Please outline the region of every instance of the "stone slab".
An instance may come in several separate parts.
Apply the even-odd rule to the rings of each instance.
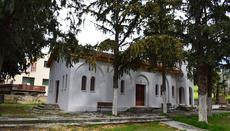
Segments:
[[[160,122],[162,123],[171,127],[172,127],[176,128],[180,130],[191,131],[206,131],[206,130],[195,127],[191,125],[188,125],[188,124],[176,121],[163,121],[165,122]]]

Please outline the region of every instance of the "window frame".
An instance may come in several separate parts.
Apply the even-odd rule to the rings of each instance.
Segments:
[[[36,72],[37,63],[35,62],[31,64],[31,72]]]
[[[42,66],[47,68],[47,65],[48,61],[46,59],[43,64],[44,65]]]
[[[172,96],[174,99],[175,95],[175,86],[173,84],[172,89]]]
[[[82,91],[86,92],[87,88],[87,78],[84,74],[84,76],[82,76],[81,83],[81,91]]]
[[[161,84],[160,89],[160,96],[162,96],[163,95],[163,91],[162,90],[163,86]]]
[[[49,79],[47,79],[43,78],[42,81],[42,85],[45,86],[49,86]],[[48,82],[48,84],[47,85],[43,84],[46,83],[44,81]]]
[[[157,83],[155,86],[155,96],[159,96],[159,87]]]
[[[64,90],[68,89],[67,88],[67,84],[68,76],[66,73],[65,78],[65,86]]]
[[[95,81],[96,79],[93,75],[90,80],[90,92],[95,92]]]
[[[35,81],[35,77],[31,77],[23,76],[22,79],[22,84],[27,84],[27,83],[24,82],[29,80],[29,82],[27,82],[31,84],[30,85],[34,86]]]
[[[126,81],[122,80],[120,82],[120,93],[123,95],[125,92],[125,82]]]

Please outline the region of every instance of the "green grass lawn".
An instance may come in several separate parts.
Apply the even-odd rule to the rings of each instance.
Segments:
[[[32,114],[31,109],[34,108],[32,107],[36,105],[33,104],[0,104],[0,116],[5,116],[20,117],[28,117],[33,116],[33,112]]]
[[[202,122],[198,122],[198,117],[196,116],[190,116],[192,117],[184,116],[174,116],[173,119],[177,121],[183,122],[188,124],[193,125],[200,128],[207,129],[211,131],[230,131],[230,113],[220,113],[218,114],[213,114],[213,116],[208,118],[208,122],[210,123],[207,124]]]
[[[155,122],[153,122],[151,123],[134,124],[122,124],[110,126],[99,126],[91,128],[92,127],[88,127],[89,130],[94,128],[95,130],[104,131],[176,131],[176,129],[172,128],[162,124]]]
[[[4,128],[7,130],[16,130],[14,131],[23,130],[21,129],[26,130],[47,131],[83,131],[178,131],[178,130],[167,126],[163,124],[161,124],[157,122],[153,122],[149,123],[144,123],[136,124],[138,123],[122,124],[116,124],[110,125],[112,124],[106,125],[94,125],[81,127],[77,126],[68,126],[56,125],[51,127],[41,128],[42,127],[36,128],[24,127],[8,128],[10,129]]]

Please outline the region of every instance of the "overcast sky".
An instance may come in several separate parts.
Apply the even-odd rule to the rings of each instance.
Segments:
[[[91,22],[95,20],[90,16],[87,16],[85,19],[84,25],[83,23],[80,27],[81,29],[81,31],[77,36],[78,41],[79,39],[80,44],[89,44],[94,45],[108,38],[109,38],[113,37],[109,34],[103,34],[101,31],[97,30],[93,22]]]
[[[81,30],[78,35],[77,33],[77,38],[79,41],[79,43],[83,45],[88,44],[94,45],[99,43],[104,40],[108,38],[112,38],[113,40],[113,36],[110,35],[112,34],[103,34],[100,30],[96,29],[95,25],[94,24],[95,20],[92,16],[86,15],[88,16],[84,16],[84,22],[80,27]],[[64,8],[60,13],[59,20],[61,21],[62,27],[61,25],[62,30],[64,30],[69,29],[65,26],[68,25],[64,19],[66,18],[67,12]],[[182,17],[184,17],[184,14],[181,12],[176,11],[177,18]],[[43,51],[43,52],[47,52],[48,50],[46,47]]]

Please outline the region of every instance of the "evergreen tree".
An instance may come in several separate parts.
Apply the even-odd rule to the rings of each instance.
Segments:
[[[191,45],[191,49],[188,52],[189,69],[194,71],[194,72],[198,86],[199,94],[199,121],[208,122],[207,117],[207,104],[208,86],[210,90],[211,84],[210,82],[212,74],[210,74],[217,66],[225,60],[228,61],[229,57],[229,18],[226,13],[229,9],[229,1],[223,1],[213,0],[207,1],[199,0],[195,1],[191,0],[187,0],[184,7],[186,13],[186,17],[185,24],[186,28],[185,35],[186,33],[185,41]],[[211,95],[208,96],[211,98]]]
[[[51,51],[55,46],[60,45],[71,39],[75,39],[76,44],[77,44],[76,39],[74,36],[78,30],[77,26],[81,21],[78,19],[73,20],[71,14],[75,11],[75,15],[78,17],[80,15],[76,13],[81,9],[81,4],[76,4],[72,2],[66,2],[66,0],[4,0],[0,0],[0,37],[1,41],[0,48],[0,78],[3,79],[7,76],[13,76],[20,73],[26,69],[28,65],[27,60],[34,61],[44,55],[41,51],[42,48],[50,46]],[[65,18],[67,23],[69,20],[69,29],[65,32],[60,29],[61,24],[58,19],[60,12],[63,8],[70,8],[75,4],[79,9],[67,13],[68,14]],[[79,22],[74,24],[73,21]]]
[[[179,21],[175,19],[175,11],[180,8],[182,1],[180,0],[164,1],[166,0],[150,0],[150,1],[146,3],[146,14],[147,22],[145,32],[145,36],[147,36],[146,40],[144,40],[146,43],[146,53],[145,53],[148,59],[155,68],[158,65],[162,66],[160,71],[162,76],[162,86],[161,91],[162,89],[163,107],[163,112],[167,114],[167,108],[166,87],[166,71],[175,68],[173,67],[178,67],[181,62],[183,59],[183,46],[182,44],[175,36],[177,30],[176,27],[176,23]]]
[[[111,51],[113,54],[113,63],[112,61],[113,69],[113,104],[112,113],[113,115],[117,115],[117,106],[118,86],[118,82],[119,78],[123,75],[124,72],[131,68],[130,64],[134,63],[126,60],[127,56],[126,55],[128,54],[125,49],[127,47],[131,44],[131,42],[127,42],[127,39],[130,38],[134,34],[139,32],[141,28],[139,26],[141,21],[142,15],[143,4],[141,0],[96,0],[92,2],[91,2],[87,9],[85,10],[95,17],[96,23],[96,27],[100,30],[105,33],[111,34],[114,38],[112,39],[108,39],[104,41],[99,45],[98,50],[99,51]]]

